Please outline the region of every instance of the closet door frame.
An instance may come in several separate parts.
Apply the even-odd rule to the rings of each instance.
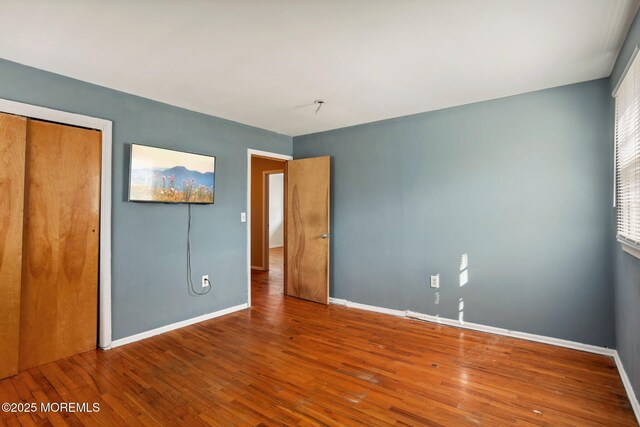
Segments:
[[[101,151],[101,174],[100,207],[99,280],[99,309],[98,344],[100,348],[105,350],[110,348],[112,343],[111,264],[111,223],[112,183],[112,121],[23,103],[13,101],[0,98],[0,112],[22,116],[28,118],[44,120],[65,125],[69,125],[93,129],[101,131],[102,146]]]

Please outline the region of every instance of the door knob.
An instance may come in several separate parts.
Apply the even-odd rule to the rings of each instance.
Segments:
[[[328,233],[324,233],[319,236],[323,239],[327,239],[329,236],[329,234]]]

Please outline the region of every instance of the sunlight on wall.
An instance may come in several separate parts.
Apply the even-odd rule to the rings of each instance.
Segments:
[[[459,283],[460,287],[462,287],[467,284],[469,279],[468,276],[468,270],[463,270],[459,275]]]
[[[461,287],[465,286],[468,282],[469,281],[468,266],[468,254],[466,253],[461,256],[460,266],[459,271],[460,269],[459,278],[459,286]]]
[[[468,268],[468,254],[466,253],[461,256],[460,269],[460,271],[464,270]]]
[[[459,286],[462,287],[466,285],[469,281],[469,272],[468,274],[469,260],[468,253],[465,253],[461,256],[459,270]],[[464,322],[464,301],[462,297],[459,300],[458,312],[459,310],[458,319],[461,324],[465,323]]]

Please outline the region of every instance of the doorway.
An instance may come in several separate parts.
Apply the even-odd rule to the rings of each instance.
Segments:
[[[250,261],[250,275],[249,300],[259,296],[261,300],[270,296],[282,296],[284,287],[284,254],[283,245],[285,233],[284,226],[284,182],[286,163],[292,157],[262,152],[249,154],[249,171],[250,171],[248,208],[250,243],[249,257]]]
[[[248,307],[252,305],[253,283],[260,291],[259,296],[284,295],[324,304],[329,304],[330,234],[330,172],[331,158],[327,156],[294,160],[289,156],[248,149],[247,169],[247,221],[247,243]],[[283,245],[281,253],[277,247],[270,248],[269,228],[278,228],[278,224],[269,226],[268,201],[271,176],[282,173],[284,207],[282,211]]]
[[[268,234],[264,239],[268,244],[268,249],[282,249],[284,244],[284,172],[267,174],[267,196],[265,199],[267,203],[265,210],[268,214],[267,223],[267,230]]]

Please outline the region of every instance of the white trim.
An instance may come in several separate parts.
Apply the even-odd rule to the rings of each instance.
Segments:
[[[634,411],[638,424],[640,424],[640,404],[634,390],[632,385],[627,375],[622,362],[617,351],[616,351],[614,355],[614,359],[621,379],[625,389],[627,393],[628,398]]]
[[[617,112],[614,112],[614,136],[613,143],[614,147],[613,164],[613,208],[617,208],[617,179],[618,175],[617,170],[617,149],[616,132],[615,127],[617,127]],[[616,213],[616,222],[617,220],[617,211]]]
[[[343,306],[401,317],[431,322],[449,326],[506,336],[579,350],[613,357],[616,351],[613,349],[586,344],[550,337],[511,330],[451,319],[419,313],[408,310],[398,310],[362,304],[334,298],[330,298],[330,303]]]
[[[278,244],[271,246],[270,244],[269,249],[282,248],[283,248],[283,244]]]
[[[620,76],[619,80],[616,83],[616,85],[612,92],[612,97],[616,97],[618,91],[632,64],[637,55],[640,50],[640,46],[636,45],[623,71]]]
[[[452,319],[418,313],[407,310],[406,317],[409,318],[466,329],[521,339],[562,347],[613,357],[615,353],[614,349],[576,342],[557,338],[511,330]]]
[[[405,317],[405,311],[386,308],[375,306],[352,302],[347,300],[330,297],[329,299],[329,303],[335,305],[369,311],[390,315],[398,317]]]
[[[293,156],[270,152],[252,149],[247,149],[247,222],[246,220],[247,228],[247,287],[247,303],[248,307],[251,307],[251,157],[255,155],[284,160],[292,160]]]
[[[36,106],[4,99],[0,99],[0,112],[23,116],[36,119],[40,119],[58,123],[100,130],[102,139],[100,214],[100,266],[99,289],[99,325],[98,338],[100,348],[106,348],[111,345],[112,331],[111,296],[111,232],[112,176],[112,122],[108,120]]]
[[[623,251],[635,257],[640,259],[640,248],[623,239],[619,237],[618,236],[617,240],[620,244],[621,247]]]
[[[236,312],[242,310],[247,309],[248,305],[245,303],[214,312],[192,318],[164,326],[116,340],[112,341],[110,348],[114,348],[134,342],[138,341],[170,331],[215,318]]]

